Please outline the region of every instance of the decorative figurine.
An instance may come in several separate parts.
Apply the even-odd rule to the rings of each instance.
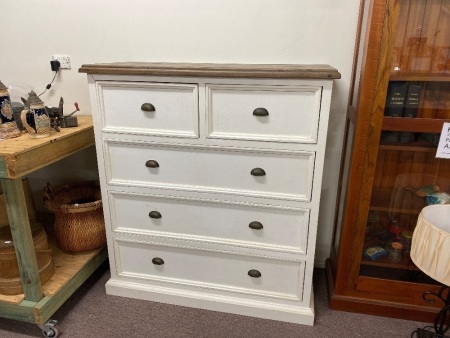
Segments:
[[[440,204],[450,204],[450,196],[447,192],[442,192],[438,186],[434,185],[427,185],[422,187],[417,190],[413,191],[416,195],[423,197],[425,197],[427,205]]]
[[[64,101],[62,97],[61,96],[58,107],[49,107],[45,106],[45,110],[46,110],[51,122],[50,123],[52,128],[58,132],[60,131],[59,127],[60,127],[62,116],[63,118],[63,105]]]
[[[39,98],[34,91],[31,91],[27,100],[26,99],[25,109],[21,113],[21,119],[24,126],[27,131],[31,137],[36,138],[41,138],[50,136],[50,119],[48,115],[43,102]]]
[[[74,103],[76,109],[73,112],[66,116],[64,116],[63,109],[63,105],[64,101],[61,96],[58,107],[45,107],[50,118],[52,128],[59,132],[59,127],[64,128],[70,127],[74,127],[78,126],[77,117],[73,116],[72,115],[80,110],[77,102]]]
[[[71,127],[76,127],[78,126],[77,117],[72,115],[80,110],[77,102],[74,103],[75,109],[75,110],[68,115],[63,117],[61,121],[61,126],[62,128]]]
[[[441,204],[450,204],[450,195],[444,192],[440,192],[440,193],[431,194],[426,197],[426,201],[428,205]]]
[[[13,107],[12,107],[7,87],[0,81],[0,117],[1,121],[0,128],[0,139],[7,139],[17,137],[21,134],[14,119]]]
[[[432,194],[440,192],[440,190],[438,186],[434,185],[426,185],[422,187],[415,191],[413,192],[417,195],[421,197],[425,197]]]

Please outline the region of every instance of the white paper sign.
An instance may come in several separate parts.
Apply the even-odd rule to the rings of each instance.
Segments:
[[[436,157],[441,158],[450,158],[450,123],[444,123],[440,137],[440,138],[436,155]]]

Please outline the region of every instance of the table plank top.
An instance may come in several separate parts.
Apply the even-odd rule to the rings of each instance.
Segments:
[[[29,134],[24,131],[19,137],[0,141],[0,178],[16,179],[72,154],[95,143],[92,120],[92,116],[81,116],[77,116],[78,123],[78,127],[61,128],[59,133],[52,129],[50,136],[38,139],[32,138]]]

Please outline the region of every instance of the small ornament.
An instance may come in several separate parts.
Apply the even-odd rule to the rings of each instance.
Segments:
[[[393,262],[397,263],[401,261],[403,245],[399,242],[391,242],[393,243],[389,243],[386,247],[387,252],[388,250],[390,260]]]
[[[62,117],[61,123],[61,127],[63,128],[72,127],[76,127],[78,126],[77,117],[72,115],[81,110],[80,109],[77,102],[74,103],[75,109],[75,110],[68,115]]]
[[[389,227],[389,231],[393,234],[397,236],[401,233],[401,229],[397,221],[392,221],[391,225]]]
[[[63,119],[63,107],[64,101],[62,97],[61,97],[59,101],[59,103],[58,107],[49,107],[45,106],[45,109],[50,119],[51,123],[51,127],[58,132],[60,131],[59,126],[60,128],[62,117]]]
[[[377,246],[373,246],[366,249],[365,249],[363,254],[364,256],[372,261],[376,261],[388,255],[388,251],[381,247]]]
[[[425,197],[432,194],[436,193],[440,191],[439,187],[435,185],[427,185],[420,188],[414,192],[417,195],[421,197]]]
[[[0,81],[0,139],[7,139],[16,137],[20,136],[20,131],[17,127],[17,125],[14,119],[14,114],[7,87]]]
[[[450,195],[444,192],[440,192],[442,193],[437,193],[429,195],[426,197],[426,201],[428,205],[441,204],[449,204],[450,202]]]
[[[63,105],[64,101],[61,96],[58,107],[45,107],[46,110],[51,120],[51,127],[57,131],[60,131],[59,127],[60,128],[77,127],[78,125],[76,116],[71,116],[80,110],[77,102],[74,102],[75,110],[68,115],[64,116]]]
[[[51,129],[50,119],[46,112],[44,104],[39,98],[34,91],[30,91],[28,99],[24,102],[26,102],[26,108],[22,111],[21,115],[21,119],[24,126],[27,131],[31,137],[35,138],[39,138],[46,137],[50,136],[50,127]]]
[[[1,82],[0,83],[0,110],[2,123],[10,122],[13,121],[13,111],[9,96],[8,90],[6,86]]]

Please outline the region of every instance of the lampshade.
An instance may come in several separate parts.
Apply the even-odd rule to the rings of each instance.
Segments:
[[[418,268],[435,280],[445,285],[450,286],[450,204],[443,205],[431,205],[423,208],[418,218],[416,227],[413,234],[410,255],[412,260]]]

